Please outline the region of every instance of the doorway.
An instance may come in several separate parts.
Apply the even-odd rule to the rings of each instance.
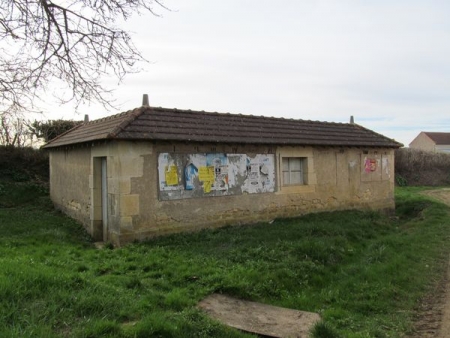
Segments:
[[[108,202],[108,189],[107,166],[107,157],[93,157],[93,178],[92,201],[92,206],[93,210],[92,215],[92,235],[95,241],[99,241],[104,242],[108,241],[108,217],[109,213]]]
[[[107,182],[108,184],[107,177],[107,158],[102,156],[101,161],[101,198],[102,204],[101,202],[102,218],[102,238],[105,243],[108,239],[108,187]]]

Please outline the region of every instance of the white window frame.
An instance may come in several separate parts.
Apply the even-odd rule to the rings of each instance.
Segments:
[[[282,186],[286,186],[307,185],[305,172],[307,171],[307,157],[299,157],[294,156],[290,157],[281,157],[281,174]]]

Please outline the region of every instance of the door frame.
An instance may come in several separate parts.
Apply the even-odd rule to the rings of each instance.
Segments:
[[[97,156],[92,157],[92,174],[91,205],[91,234],[95,241],[99,241],[106,242],[109,237],[108,231],[109,229],[108,223],[109,213],[108,192],[107,157]]]
[[[101,161],[101,198],[102,204],[101,202],[102,220],[102,238],[105,243],[108,239],[108,189],[107,166],[107,158],[102,156]]]

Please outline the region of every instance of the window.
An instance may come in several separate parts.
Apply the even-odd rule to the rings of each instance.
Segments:
[[[307,167],[306,162],[306,158],[300,157],[282,157],[282,167],[283,179],[282,183],[284,186],[289,185],[302,185],[306,184],[304,177],[304,171]]]

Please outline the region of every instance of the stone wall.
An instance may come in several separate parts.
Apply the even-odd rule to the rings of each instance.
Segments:
[[[72,217],[81,221],[96,239],[113,242],[117,245],[163,234],[229,225],[269,221],[278,217],[293,217],[312,212],[352,209],[394,209],[394,151],[390,149],[332,148],[294,147],[275,147],[244,145],[229,145],[114,141],[79,149],[51,151],[51,197],[57,206]],[[162,199],[160,193],[160,179],[158,172],[158,157],[160,153],[183,154],[210,153],[241,154],[273,154],[275,161],[275,192],[255,193],[245,193],[238,195],[207,196],[168,200]],[[280,176],[282,157],[305,157],[305,185],[284,186]],[[107,159],[108,218],[106,235],[102,236],[102,223],[99,165],[101,157]]]
[[[50,196],[56,207],[73,218],[79,221],[87,227],[90,223],[90,212],[91,206],[89,180],[90,170],[90,149],[85,147],[66,150],[59,149],[50,151],[49,159],[50,167]]]
[[[281,147],[277,148],[260,146],[214,146],[208,145],[168,144],[166,145],[155,145],[153,155],[144,156],[144,176],[132,178],[131,192],[139,196],[140,210],[133,218],[133,227],[121,232],[121,241],[126,242],[133,239],[141,239],[151,236],[187,230],[193,230],[209,227],[218,227],[228,224],[238,224],[268,221],[278,217],[292,217],[311,212],[351,209],[394,209],[394,171],[393,150],[386,149],[378,150],[350,148],[344,149],[327,148],[319,149],[308,147]],[[234,196],[220,196],[170,200],[161,200],[158,195],[157,154],[169,152],[174,153],[207,153],[212,151],[222,153],[243,153],[260,154],[275,153],[277,164],[277,185],[275,193],[245,194]],[[308,157],[308,181],[306,185],[284,187],[280,180],[280,159],[284,156]],[[375,161],[375,168],[372,172],[366,167],[368,159]]]
[[[107,208],[108,216],[107,229],[102,240],[120,244],[122,237],[134,229],[133,220],[142,210],[140,196],[131,191],[131,183],[133,178],[140,177],[144,177],[144,158],[153,154],[153,147],[151,143],[147,142],[115,141],[101,145],[92,148],[91,153],[92,160],[91,171],[91,196],[93,200],[99,201],[98,184],[99,176],[95,173],[96,159],[106,158],[107,162],[107,187],[108,203]],[[91,212],[91,225],[92,233],[97,229],[101,227],[100,223],[102,218],[101,210],[102,206],[100,202],[96,205],[93,205]],[[100,240],[99,236],[93,236]]]

